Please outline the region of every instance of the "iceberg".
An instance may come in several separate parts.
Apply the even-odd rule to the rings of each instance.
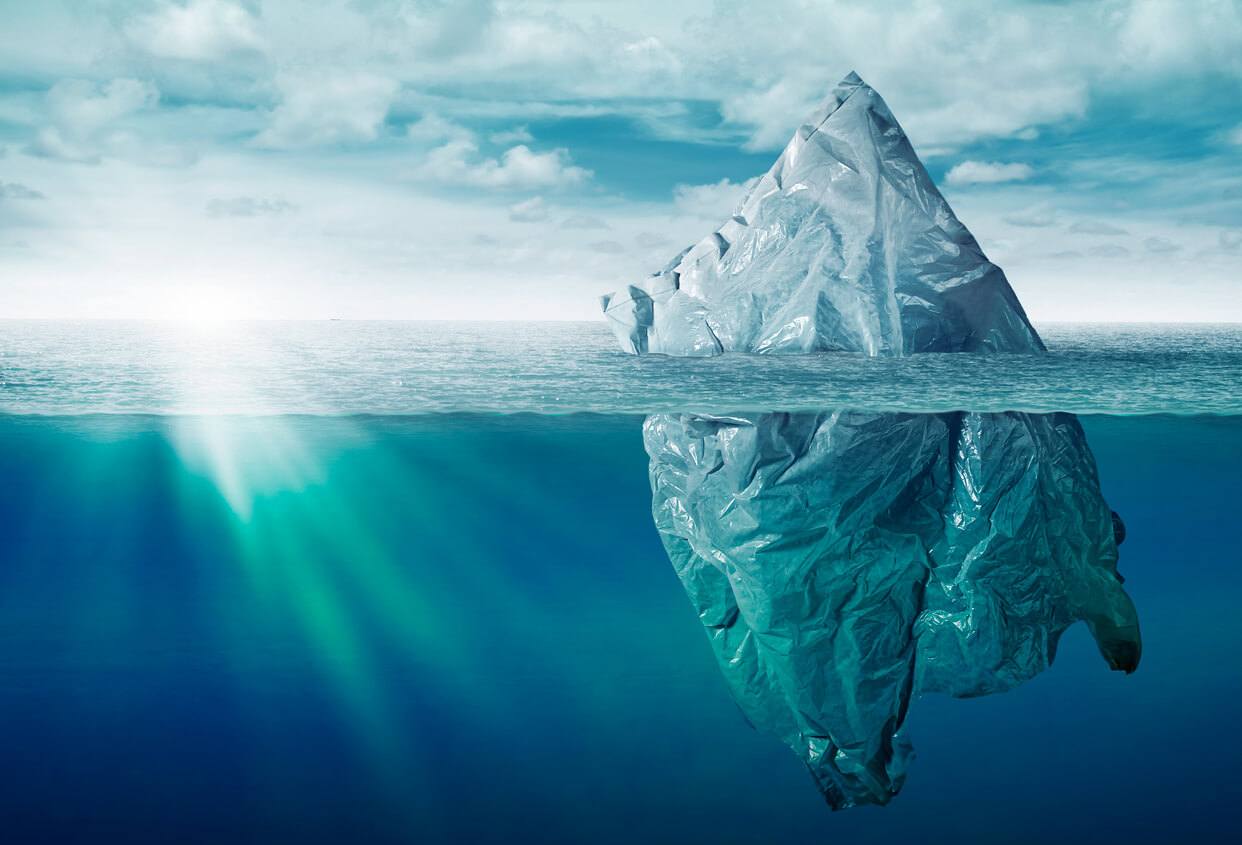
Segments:
[[[1093,457],[1073,414],[903,414],[829,409],[819,413],[656,414],[644,422],[656,528],[705,630],[733,697],[752,726],[783,741],[803,759],[833,809],[887,802],[900,790],[912,752],[904,721],[912,698],[927,691],[972,696],[1009,690],[1051,665],[1063,630],[1085,619],[1109,667],[1132,672],[1141,653],[1137,614],[1116,573],[1121,525],[1101,494]],[[605,314],[626,352],[675,355],[851,353],[894,357],[931,352],[1040,354],[1045,350],[1001,270],[989,261],[934,186],[899,126],[877,93],[852,73],[802,125],[770,171],[759,179],[725,224],[649,279],[601,299]]]

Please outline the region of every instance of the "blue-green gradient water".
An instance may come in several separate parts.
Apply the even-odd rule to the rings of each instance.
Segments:
[[[1041,327],[1052,354],[1042,361],[928,355],[937,360],[881,363],[855,358],[689,361],[621,357],[596,325],[251,324],[210,328],[153,324],[0,322],[0,840],[18,842],[969,843],[1235,841],[1241,743],[1234,725],[1242,687],[1242,564],[1237,497],[1242,468],[1242,334],[1237,327]],[[830,813],[800,762],[780,743],[751,730],[736,710],[652,523],[641,412],[789,406],[931,411],[954,408],[1080,412],[1108,502],[1127,522],[1120,566],[1143,623],[1144,659],[1134,676],[1107,671],[1083,625],[1068,631],[1052,669],[1011,693],[967,700],[932,695],[914,702],[908,724],[918,755],[902,793],[888,806]]]

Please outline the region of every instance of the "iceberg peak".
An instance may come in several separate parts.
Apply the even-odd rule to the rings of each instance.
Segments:
[[[728,220],[657,273],[601,300],[606,317],[627,352],[698,356],[727,352],[782,353],[848,351],[877,356],[901,356],[918,352],[991,351],[1037,352],[1044,349],[1000,268],[990,262],[936,188],[885,102],[853,71],[801,124],[770,170],[743,197]]]

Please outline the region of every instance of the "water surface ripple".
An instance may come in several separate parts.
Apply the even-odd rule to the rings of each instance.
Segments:
[[[593,413],[789,411],[841,408],[924,413],[954,410],[1099,413],[1114,414],[1242,414],[1242,324],[1054,324],[1037,326],[1049,349],[1047,356],[930,354],[894,359],[835,353],[800,356],[729,355],[705,360],[623,355],[603,323],[392,322],[372,321],[243,322],[210,324],[110,321],[0,321],[0,414],[140,413],[145,414],[274,414]]]

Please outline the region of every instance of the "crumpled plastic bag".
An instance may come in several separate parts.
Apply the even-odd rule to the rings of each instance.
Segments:
[[[1050,665],[1061,632],[1086,619],[1109,666],[1133,672],[1141,651],[1136,612],[1118,577],[1114,517],[1101,495],[1093,457],[1072,414],[892,414],[845,410],[818,413],[658,414],[645,422],[657,529],[707,633],[734,698],[753,726],[784,741],[804,759],[832,808],[887,802],[901,787],[912,750],[903,725],[912,695],[935,690],[966,697],[1011,689]],[[989,262],[936,190],[880,96],[851,74],[805,124],[727,224],[642,284],[603,298],[604,311],[627,352],[683,355],[845,352],[892,356],[932,352],[1043,352],[1043,347],[999,268]]]

